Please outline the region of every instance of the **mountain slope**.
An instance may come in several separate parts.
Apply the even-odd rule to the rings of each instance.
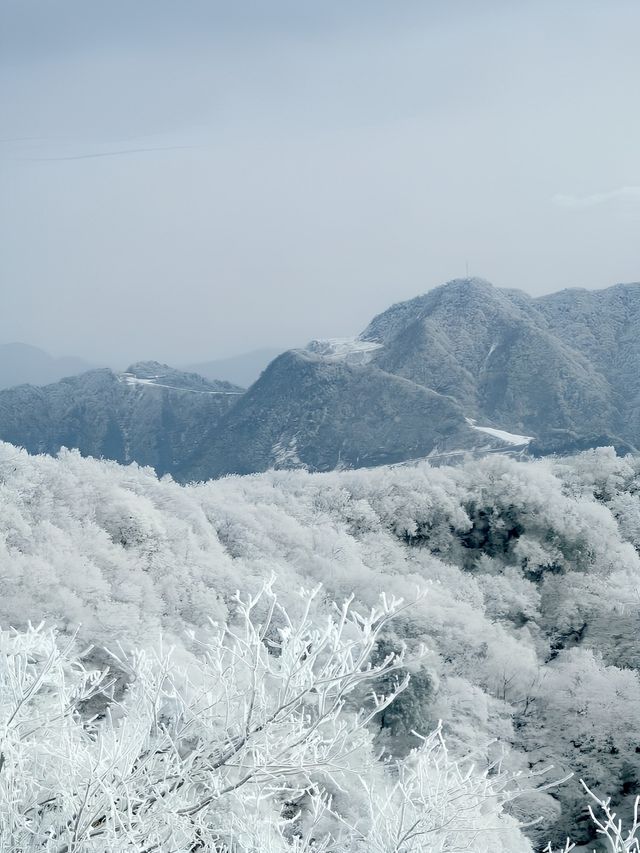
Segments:
[[[236,589],[253,596],[268,579],[290,613],[300,612],[299,588],[324,587],[312,611],[325,627],[327,609],[351,596],[366,615],[382,593],[411,603],[420,588],[427,592],[385,629],[379,651],[385,656],[406,642],[412,655],[424,643],[406,690],[375,724],[380,745],[403,750],[416,743],[412,732],[427,732],[442,719],[451,752],[526,770],[554,766],[552,781],[575,772],[573,780],[553,788],[553,799],[536,796],[517,815],[536,832],[535,818],[546,814],[545,836],[560,850],[568,833],[589,851],[596,846],[586,824],[578,777],[600,780],[619,814],[632,813],[636,787],[628,782],[640,778],[640,645],[637,628],[637,579],[640,572],[640,459],[620,459],[605,451],[523,465],[501,456],[435,469],[428,465],[312,474],[302,471],[282,471],[185,487],[155,477],[151,471],[108,464],[65,452],[58,458],[34,457],[0,442],[0,619],[6,627],[46,621],[71,634],[78,625],[82,646],[152,645],[161,632],[182,667],[211,619],[225,623],[229,613],[237,613]],[[377,685],[377,693],[388,690],[388,680]]]
[[[632,443],[640,445],[640,284],[620,284],[600,291],[566,290],[534,300],[537,309],[545,318],[552,332],[580,352],[607,382],[611,390],[613,401],[619,413],[619,431]]]
[[[34,453],[55,453],[63,446],[79,449],[83,455],[108,458],[123,463],[134,461],[154,467],[158,473],[175,473],[206,431],[222,416],[243,391],[230,383],[210,382],[193,374],[184,374],[152,361],[131,366],[125,374],[117,374],[108,369],[95,370],[43,387],[25,385],[0,392],[0,438],[21,446]]]
[[[315,471],[396,463],[465,450],[528,450],[540,455],[611,444],[625,451],[640,447],[640,285],[620,285],[600,292],[568,291],[534,299],[519,291],[499,289],[479,279],[455,280],[414,299],[394,305],[375,318],[357,339],[313,340],[305,350],[288,351],[274,360],[245,394],[236,386],[149,362],[140,362],[120,376],[108,370],[95,371],[42,388],[27,386],[0,392],[0,437],[35,451],[55,452],[62,445],[79,448],[83,453],[145,464],[183,480],[262,471],[272,467],[305,467]]]
[[[252,387],[203,442],[186,471],[188,477],[204,479],[230,473],[249,473],[275,467],[306,467],[315,471],[325,471],[340,467],[367,467],[423,457],[433,453],[483,446],[493,447],[497,442],[489,436],[480,436],[465,420],[463,410],[453,399],[368,365],[349,364],[342,359],[326,358],[304,351],[289,351],[275,360]]]
[[[535,300],[518,291],[500,290],[481,280],[456,280],[413,300],[396,305],[374,319],[361,335],[362,339],[383,344],[373,356],[373,363],[383,369],[456,398],[469,414],[507,429],[536,436],[540,442],[570,442],[581,436],[598,435],[614,441],[620,436],[632,443],[639,436],[636,430],[627,426],[609,375],[585,352],[575,347],[572,334],[552,327]]]

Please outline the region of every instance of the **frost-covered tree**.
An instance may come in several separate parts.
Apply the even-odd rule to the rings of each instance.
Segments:
[[[623,823],[611,806],[611,798],[599,798],[582,780],[582,788],[587,797],[587,810],[598,838],[605,843],[607,853],[640,853],[640,796],[635,797],[632,816],[628,824]],[[568,837],[563,847],[556,853],[569,853],[576,850],[576,845]],[[550,842],[543,853],[555,853]]]
[[[211,850],[221,853],[315,853],[337,851],[400,853],[471,851],[527,852],[531,847],[502,806],[518,793],[519,778],[492,770],[483,772],[450,759],[439,730],[430,736],[402,762],[380,762],[373,749],[370,724],[406,687],[404,650],[373,663],[371,658],[385,626],[402,611],[401,603],[382,599],[379,607],[362,614],[347,602],[327,618],[314,612],[318,591],[302,594],[302,616],[292,620],[267,585],[256,597],[238,595],[233,620],[197,636],[198,654],[180,658],[162,650],[115,658],[118,670],[129,672],[129,684],[120,696],[107,671],[91,671],[71,640],[62,645],[55,632],[41,627],[0,633],[0,850],[58,853],[181,851]],[[397,671],[400,675],[386,695],[371,689],[359,708],[348,708],[349,694]]]
[[[540,758],[580,775],[626,819],[639,786],[635,748],[628,747],[640,712],[634,683],[640,668],[638,605],[640,598],[640,460],[602,449],[568,458],[527,462],[497,457],[469,461],[457,467],[432,468],[427,464],[311,475],[303,471],[280,471],[183,487],[136,466],[122,467],[64,451],[58,458],[32,456],[0,443],[0,624],[21,626],[44,619],[95,648],[123,646],[124,656],[160,632],[184,660],[191,660],[210,618],[222,624],[233,617],[235,588],[254,589],[275,574],[274,588],[293,621],[304,614],[295,589],[323,584],[316,612],[329,612],[332,601],[354,596],[354,605],[364,611],[376,606],[380,592],[408,600],[417,586],[426,586],[429,595],[385,626],[377,654],[398,653],[404,642],[410,654],[425,643],[429,652],[410,668],[411,683],[372,724],[375,749],[386,748],[400,759],[418,743],[411,731],[430,732],[440,719],[452,759],[473,753],[482,771],[498,757],[512,772],[538,766]],[[547,795],[519,799],[518,816],[526,822],[544,813],[555,843],[569,834],[580,841],[593,834],[578,786],[569,784]],[[603,717],[608,738],[588,737],[588,726]],[[386,693],[393,687],[381,674],[374,689]],[[565,688],[581,672],[585,691]],[[607,707],[606,693],[625,697]],[[107,660],[94,650],[92,666]]]

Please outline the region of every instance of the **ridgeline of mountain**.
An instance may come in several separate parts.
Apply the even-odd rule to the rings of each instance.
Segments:
[[[43,350],[33,346],[17,342],[15,343],[0,344],[0,389],[12,387],[21,384],[43,385],[55,382],[65,377],[77,374],[92,369],[92,365],[82,359],[73,356],[63,357],[54,357]]]
[[[479,279],[455,280],[413,300],[395,305],[372,321],[360,338],[382,344],[372,358],[377,367],[455,397],[469,415],[508,430],[534,436],[540,451],[567,450],[595,441],[624,447],[639,444],[638,423],[631,423],[621,403],[616,369],[620,360],[638,364],[639,312],[620,310],[610,291],[626,294],[629,304],[639,303],[640,285],[622,285],[595,293],[570,291],[534,299],[519,291],[498,289]],[[590,304],[602,328],[615,327],[617,333],[595,345],[592,322],[590,338],[577,327],[586,325],[579,306],[585,294],[594,298]]]
[[[618,285],[602,291],[568,290],[534,299],[516,290],[499,289],[480,279],[456,280],[382,312],[357,339],[314,341],[304,350],[292,350],[277,357],[244,394],[240,387],[150,362],[139,363],[120,375],[108,370],[94,371],[41,388],[25,386],[0,392],[0,438],[36,452],[55,452],[60,446],[77,447],[85,454],[148,464],[181,480],[263,471],[271,467],[305,467],[316,470],[398,463],[425,457],[437,458],[463,451],[565,452],[610,444],[622,451],[640,448],[640,284]]]
[[[225,382],[212,382],[194,374],[181,372],[155,362],[142,362],[131,366],[123,375],[108,369],[97,369],[42,387],[23,385],[0,392],[0,438],[25,448],[32,453],[56,453],[62,446],[79,449],[83,455],[108,458],[123,463],[134,461],[154,467],[159,474],[179,472],[185,459],[204,434],[219,420],[242,393],[242,389]]]

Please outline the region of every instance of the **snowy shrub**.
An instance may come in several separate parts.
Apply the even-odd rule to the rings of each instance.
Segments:
[[[418,743],[411,730],[426,733],[439,722],[454,760],[473,752],[482,771],[500,754],[504,765],[515,772],[547,762],[580,775],[627,819],[640,783],[637,757],[625,734],[635,732],[640,700],[633,685],[640,663],[637,616],[640,593],[639,517],[640,460],[600,449],[571,458],[525,462],[496,456],[451,467],[431,468],[428,464],[312,475],[304,471],[280,471],[183,487],[146,469],[83,458],[65,450],[57,458],[32,456],[0,443],[0,623],[21,628],[44,619],[66,636],[77,630],[81,643],[123,648],[125,656],[161,633],[185,661],[198,658],[198,641],[212,619],[224,625],[235,615],[235,589],[252,590],[274,575],[273,588],[292,620],[303,618],[303,605],[294,590],[323,584],[315,606],[318,615],[331,613],[332,602],[351,597],[362,611],[377,606],[380,593],[410,600],[419,585],[429,594],[385,626],[380,647],[396,653],[405,644],[410,655],[425,643],[429,654],[408,668],[413,680],[385,713],[371,721],[375,749],[388,748],[399,760]],[[590,844],[596,837],[577,784],[569,783],[543,803],[548,820],[560,814],[548,837],[556,843],[568,835]],[[578,723],[606,717],[610,740],[575,736],[581,691],[567,687],[576,672],[597,687]],[[626,707],[597,705],[606,690],[621,691]],[[256,606],[256,619],[265,619],[269,609],[264,600]],[[382,677],[373,686],[381,693],[390,689]],[[105,657],[93,651],[92,663],[103,665]],[[355,689],[348,701],[361,701]]]
[[[530,845],[503,807],[523,786],[519,778],[494,768],[481,771],[450,758],[439,729],[401,761],[379,762],[374,749],[369,725],[407,686],[401,674],[384,695],[370,689],[357,709],[347,707],[350,693],[404,668],[405,652],[392,653],[373,663],[371,657],[387,624],[403,610],[399,602],[382,600],[378,608],[361,614],[347,602],[329,617],[316,613],[317,591],[301,595],[302,617],[292,620],[267,585],[256,597],[238,595],[234,616],[227,625],[213,626],[197,638],[200,654],[186,657],[160,650],[115,657],[119,671],[129,670],[129,686],[118,696],[108,671],[90,671],[72,641],[65,641],[43,627],[0,632],[0,850],[75,853],[212,850],[221,853],[339,853],[401,853],[471,851],[478,853],[528,853]],[[258,623],[256,613],[267,613]]]

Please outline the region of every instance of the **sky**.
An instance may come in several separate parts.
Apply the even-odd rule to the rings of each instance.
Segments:
[[[225,0],[0,0],[0,342],[24,341],[59,355],[72,354],[115,365],[151,358],[178,365],[270,346],[291,347],[315,338],[357,335],[376,312],[456,277],[477,276],[536,295],[568,287],[599,288],[640,279],[640,50],[640,2],[626,0]]]

